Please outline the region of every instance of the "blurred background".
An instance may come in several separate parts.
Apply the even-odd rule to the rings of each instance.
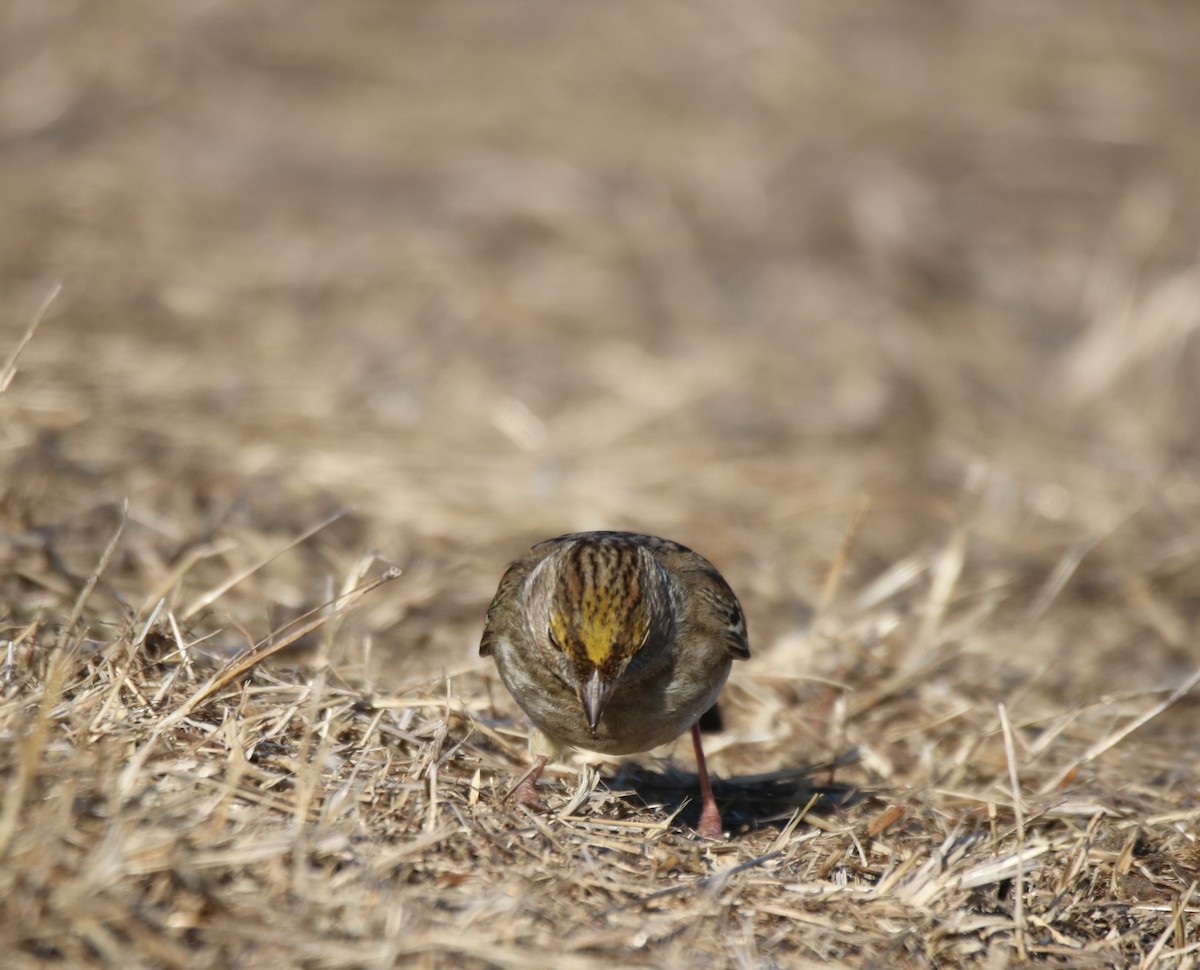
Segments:
[[[371,548],[406,572],[362,611],[378,655],[404,672],[472,668],[483,612],[505,563],[538,538],[582,528],[633,528],[683,540],[716,561],[746,604],[756,659],[734,678],[807,697],[813,689],[770,677],[854,676],[865,651],[884,651],[889,669],[909,669],[931,650],[951,649],[980,697],[1035,696],[1071,705],[1110,691],[1168,687],[1193,668],[1200,603],[1200,57],[1200,5],[1017,0],[703,3],[221,0],[10,0],[0,13],[0,358],[10,354],[55,281],[63,284],[0,406],[8,615],[69,601],[110,537],[126,497],[131,517],[97,608],[144,615],[172,569],[185,576],[173,597],[194,596],[347,506],[355,510],[224,598],[221,609],[255,634],[315,603]],[[753,697],[734,695],[735,723],[752,723]]]

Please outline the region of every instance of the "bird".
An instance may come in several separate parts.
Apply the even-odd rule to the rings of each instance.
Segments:
[[[734,661],[750,657],[745,617],[736,595],[715,567],[701,555],[670,539],[630,532],[602,531],[566,534],[540,542],[506,568],[487,612],[479,655],[493,657],[501,680],[534,725],[529,747],[534,763],[509,794],[520,804],[540,808],[536,784],[549,759],[570,746],[613,755],[641,752],[666,743],[689,729],[694,743],[702,805],[697,830],[705,838],[721,838],[725,830],[707,772],[698,720],[713,707]]]

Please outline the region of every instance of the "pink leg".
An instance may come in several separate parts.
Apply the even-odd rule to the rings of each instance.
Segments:
[[[705,838],[718,839],[724,837],[724,828],[718,807],[712,791],[702,746],[699,724],[697,723],[691,730],[697,764],[702,803],[702,809],[697,828],[698,833]]]
[[[541,808],[541,801],[535,786],[541,774],[547,763],[547,757],[543,755],[538,757],[532,766],[521,778],[506,798],[511,797],[517,803],[536,810]]]

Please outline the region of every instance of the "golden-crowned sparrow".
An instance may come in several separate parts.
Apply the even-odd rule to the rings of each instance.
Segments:
[[[736,595],[708,560],[678,543],[652,536],[619,532],[591,532],[566,535],[539,543],[506,569],[487,614],[479,653],[494,656],[502,681],[535,725],[530,745],[535,764],[512,792],[519,802],[537,807],[536,782],[549,757],[568,745],[610,754],[632,753],[661,745],[691,728],[703,803],[698,830],[705,837],[720,837],[723,825],[708,779],[697,720],[713,705],[734,660],[749,657],[745,623]]]

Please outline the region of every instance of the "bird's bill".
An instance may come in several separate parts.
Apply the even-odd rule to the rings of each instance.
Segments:
[[[580,687],[580,697],[588,722],[590,730],[594,734],[597,728],[609,694],[609,684],[602,680],[599,668],[593,670],[592,674]]]

